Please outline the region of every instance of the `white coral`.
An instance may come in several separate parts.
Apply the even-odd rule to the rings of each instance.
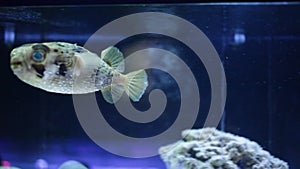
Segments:
[[[193,130],[186,130],[182,132],[183,140],[177,142],[159,149],[159,153],[169,169],[288,169],[288,164],[280,159],[274,157],[268,152],[264,150],[256,143],[245,138],[228,133],[219,131],[214,128],[203,128],[205,129]]]

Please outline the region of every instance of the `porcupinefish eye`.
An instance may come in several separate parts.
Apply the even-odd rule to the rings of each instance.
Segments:
[[[49,53],[50,52],[50,48],[47,46],[43,44],[36,44],[32,46],[33,51],[32,56],[31,56],[34,61],[36,62],[40,62],[44,61],[46,53]]]
[[[40,62],[44,61],[45,57],[44,54],[38,51],[36,51],[32,53],[32,59],[36,62]]]

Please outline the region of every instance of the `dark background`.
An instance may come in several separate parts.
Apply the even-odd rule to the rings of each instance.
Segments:
[[[190,21],[202,30],[212,42],[219,54],[224,66],[227,80],[227,100],[225,110],[224,127],[218,126],[228,131],[249,138],[257,142],[275,156],[287,161],[291,168],[299,168],[300,164],[297,159],[300,148],[298,144],[300,140],[299,127],[300,97],[300,28],[300,4],[252,4],[236,5],[224,4],[183,4],[109,5],[73,6],[1,7],[0,11],[1,79],[2,94],[0,124],[0,154],[6,159],[16,164],[29,166],[38,158],[45,158],[54,163],[59,163],[67,159],[74,158],[95,165],[105,166],[116,165],[115,159],[119,160],[118,166],[127,166],[131,167],[142,166],[163,168],[163,164],[158,157],[136,160],[117,157],[106,152],[92,143],[82,129],[78,121],[74,110],[71,96],[49,93],[40,90],[23,83],[14,76],[9,66],[9,53],[13,48],[25,43],[49,41],[65,41],[82,45],[96,31],[104,25],[113,20],[128,14],[148,11],[163,12],[176,15]],[[111,125],[120,132],[136,137],[146,137],[158,134],[168,128],[175,119],[180,101],[178,87],[172,78],[165,73],[155,70],[147,70],[150,76],[150,86],[147,90],[146,96],[151,89],[159,88],[164,90],[168,97],[167,109],[161,117],[155,121],[144,125],[129,122],[115,113],[104,115]],[[183,59],[190,67],[198,81],[200,87],[201,99],[200,114],[194,128],[202,127],[209,107],[210,99],[210,86],[205,69],[194,53],[186,46],[171,38],[159,35],[145,34],[126,39],[116,45],[126,55],[130,54],[126,49],[145,42],[150,47],[156,47],[171,50]],[[114,108],[110,105],[106,104],[99,92],[100,109],[109,110]],[[135,106],[141,109],[149,107],[147,97]],[[245,42],[240,38],[234,39],[235,35],[246,36]],[[94,160],[95,156],[100,156],[101,160]]]

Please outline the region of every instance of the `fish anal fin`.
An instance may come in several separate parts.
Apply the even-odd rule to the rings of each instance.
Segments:
[[[121,85],[116,84],[112,84],[102,89],[101,90],[102,94],[104,98],[108,103],[113,104],[117,102],[122,96],[125,90],[123,86]]]

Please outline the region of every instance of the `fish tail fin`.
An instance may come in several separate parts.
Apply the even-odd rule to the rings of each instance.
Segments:
[[[116,73],[113,81],[112,84],[102,89],[101,90],[103,96],[105,100],[109,103],[113,104],[117,102],[122,96],[124,92],[125,91],[128,96],[135,102],[139,101],[142,96],[144,93],[148,85],[147,75],[145,71],[146,70],[139,70],[126,74],[128,75],[123,75],[119,73]]]
[[[139,101],[142,96],[144,93],[148,85],[147,74],[144,69],[141,70],[135,71],[127,74],[126,76],[125,74],[125,91],[128,96],[135,102]]]

